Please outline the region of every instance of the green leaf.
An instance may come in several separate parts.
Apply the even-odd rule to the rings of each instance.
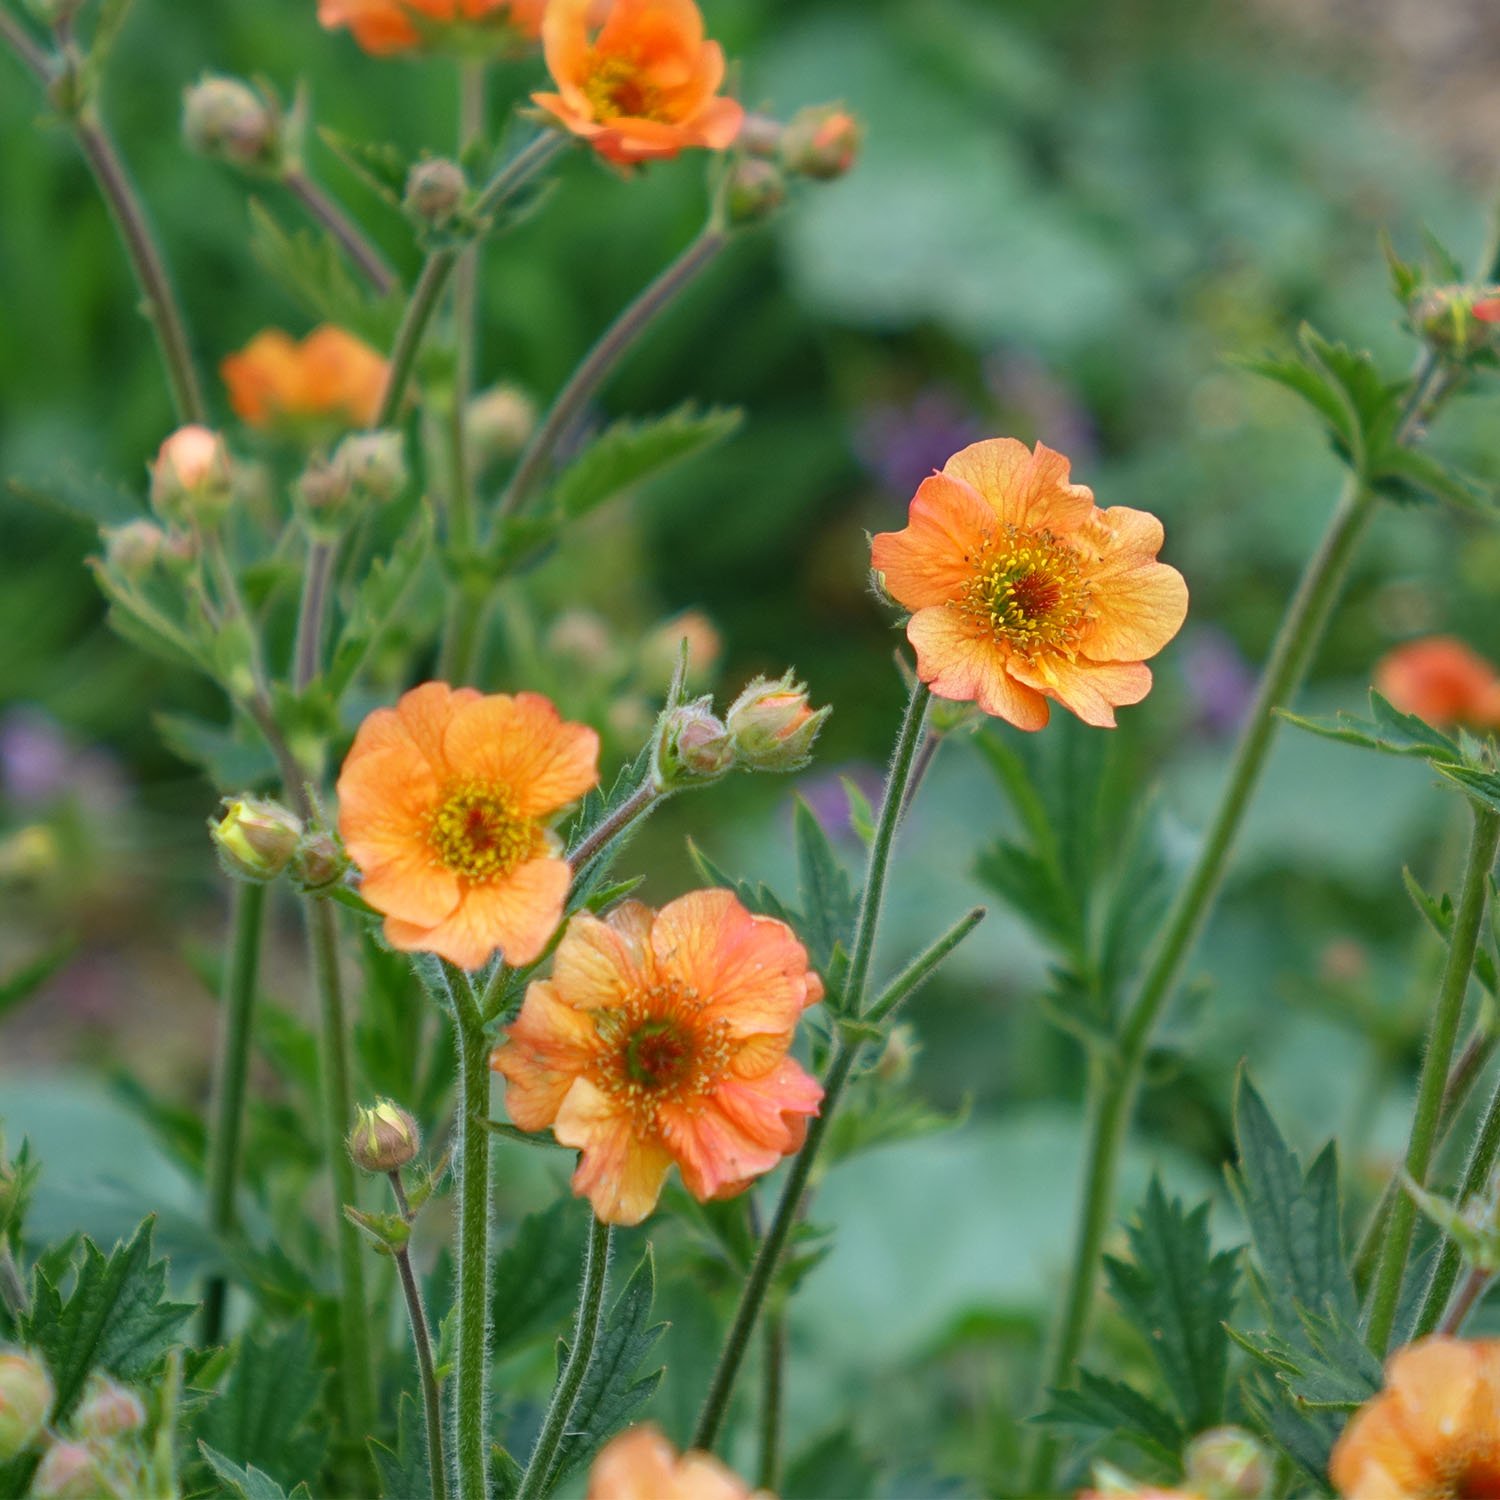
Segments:
[[[8,479],[7,486],[19,499],[39,508],[58,512],[72,519],[96,526],[120,525],[143,517],[140,500],[113,480],[100,475],[85,474],[65,464],[41,473]]]
[[[851,878],[835,852],[827,836],[808,805],[800,796],[794,798],[794,828],[799,874],[798,894],[803,916],[801,931],[815,969],[827,970],[836,947],[849,945],[857,912],[857,899]]]
[[[78,947],[76,938],[68,937],[46,949],[33,958],[20,964],[0,979],[0,1018],[26,1001],[69,962]]]
[[[1313,720],[1282,711],[1281,716],[1298,727],[1320,736],[1391,754],[1425,759],[1432,763],[1455,764],[1463,762],[1463,753],[1458,743],[1417,716],[1400,712],[1378,693],[1371,691],[1372,718],[1367,721],[1342,711],[1333,719]]]
[[[218,790],[227,793],[253,788],[275,779],[277,772],[274,758],[262,742],[243,736],[237,723],[229,729],[185,714],[155,713],[152,721],[167,748],[188,763],[201,767]]]
[[[299,1485],[289,1495],[276,1481],[253,1465],[242,1467],[216,1451],[206,1443],[200,1443],[199,1447],[205,1460],[219,1478],[232,1487],[233,1492],[244,1500],[309,1500],[309,1492],[305,1483]]]
[[[430,1494],[431,1484],[424,1419],[417,1401],[409,1392],[400,1396],[397,1417],[397,1445],[394,1450],[374,1438],[368,1439],[368,1446],[376,1471],[383,1500],[415,1500]]]
[[[318,1471],[325,1447],[324,1433],[309,1421],[325,1382],[317,1366],[313,1337],[305,1321],[299,1321],[276,1333],[260,1336],[253,1332],[245,1333],[223,1392],[205,1406],[193,1429],[202,1443],[233,1462],[257,1462],[269,1476],[287,1485]]]
[[[1050,1428],[1073,1434],[1086,1444],[1095,1445],[1113,1438],[1124,1439],[1161,1464],[1176,1466],[1187,1434],[1173,1416],[1151,1399],[1122,1382],[1081,1371],[1076,1387],[1049,1390],[1049,1406],[1034,1420]]]
[[[577,1302],[580,1264],[588,1231],[588,1214],[570,1197],[523,1219],[511,1241],[497,1257],[493,1279],[491,1357],[497,1360],[536,1342],[554,1338],[569,1318]]]
[[[638,1367],[662,1335],[666,1324],[650,1322],[655,1289],[653,1258],[649,1247],[609,1314],[575,1404],[545,1488],[549,1493],[562,1479],[581,1466],[650,1399],[663,1377],[661,1368],[638,1378]]]
[[[408,177],[416,159],[403,148],[392,143],[369,142],[350,137],[327,127],[320,127],[318,133],[328,147],[352,170],[363,179],[390,204],[399,210],[403,202]]]
[[[1410,447],[1390,447],[1382,455],[1371,476],[1372,483],[1380,494],[1401,503],[1434,499],[1467,513],[1493,519],[1497,510],[1495,487],[1453,468],[1432,454]]]
[[[625,420],[616,422],[599,435],[554,480],[544,502],[563,521],[581,517],[618,494],[664,472],[671,465],[726,439],[741,424],[742,412],[732,408],[712,408],[701,412],[689,403],[666,415],[652,420]]]
[[[83,1240],[83,1257],[71,1292],[64,1300],[53,1277],[39,1267],[34,1271],[34,1303],[26,1322],[28,1341],[42,1353],[54,1380],[56,1396],[52,1420],[59,1425],[67,1421],[91,1371],[102,1368],[126,1383],[144,1378],[172,1344],[178,1327],[195,1311],[194,1305],[165,1301],[167,1262],[151,1259],[154,1219],[146,1218],[128,1243],[118,1244],[107,1258],[90,1239]]]
[[[1438,901],[1423,888],[1409,867],[1403,867],[1403,883],[1414,904],[1436,934],[1446,943],[1451,937],[1454,914],[1452,899],[1446,894]],[[1475,977],[1491,996],[1500,996],[1500,977],[1493,954],[1483,945],[1476,950],[1473,967]]]
[[[876,1494],[880,1476],[869,1458],[860,1447],[854,1434],[848,1427],[841,1427],[819,1439],[793,1457],[787,1466],[785,1477],[779,1487],[780,1500],[826,1500],[832,1496],[860,1496]]]
[[[801,932],[801,917],[786,907],[768,885],[737,879],[712,860],[696,843],[688,839],[688,852],[703,878],[710,885],[731,890],[746,908],[756,914],[775,917]]]
[[[1107,1257],[1106,1268],[1113,1296],[1148,1344],[1186,1428],[1194,1433],[1223,1420],[1229,1339],[1223,1327],[1233,1312],[1238,1280],[1237,1252],[1213,1252],[1208,1229],[1208,1203],[1187,1212],[1179,1199],[1168,1199],[1158,1178],[1153,1178],[1137,1220],[1128,1227],[1131,1261]]]

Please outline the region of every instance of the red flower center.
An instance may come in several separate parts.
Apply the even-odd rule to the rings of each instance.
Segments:
[[[689,1105],[713,1090],[723,1076],[730,1056],[729,1024],[721,1019],[705,1020],[702,1014],[708,1002],[691,986],[668,980],[656,982],[630,996],[623,1005],[594,1013],[603,1045],[596,1078],[602,1088],[622,1102],[636,1118],[638,1129],[653,1129],[658,1106],[669,1103]]]
[[[664,112],[660,90],[643,76],[643,66],[634,59],[618,56],[601,56],[597,55],[582,87],[596,119],[602,122],[625,117],[667,122],[669,116]]]
[[[649,1088],[669,1087],[682,1079],[692,1061],[692,1040],[674,1020],[647,1022],[630,1036],[625,1045],[625,1066],[632,1079]]]
[[[988,538],[978,559],[975,575],[963,590],[958,601],[966,613],[982,622],[996,638],[1027,657],[1040,650],[1072,651],[1089,616],[1089,588],[1083,578],[1078,553],[1048,531],[1029,532],[1007,525],[1001,538]]]

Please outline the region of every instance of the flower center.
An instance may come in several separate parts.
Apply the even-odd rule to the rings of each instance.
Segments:
[[[505,788],[486,782],[466,782],[452,788],[431,816],[429,835],[431,846],[442,866],[479,884],[499,879],[539,852],[544,840],[537,822],[519,815],[514,799]]]
[[[596,1023],[604,1046],[600,1060],[600,1085],[630,1111],[638,1129],[652,1129],[657,1107],[675,1102],[693,1108],[694,1102],[717,1084],[729,1062],[729,1024],[723,1020],[706,1021],[702,1016],[707,1003],[693,987],[669,981],[651,985],[630,996],[623,1005],[596,1012]]]
[[[582,87],[596,119],[603,123],[623,116],[665,122],[669,118],[664,111],[661,90],[644,78],[640,64],[635,60],[617,55],[600,57],[596,54]]]
[[[978,559],[976,574],[964,587],[958,603],[970,617],[983,621],[996,637],[1027,657],[1041,650],[1072,652],[1090,616],[1088,585],[1082,577],[1078,554],[1048,531],[1029,532],[1007,525],[1002,536],[988,541]]]

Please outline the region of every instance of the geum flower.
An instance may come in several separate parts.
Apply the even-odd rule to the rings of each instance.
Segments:
[[[368,53],[382,55],[419,50],[455,26],[496,27],[501,42],[533,42],[539,37],[546,0],[318,0],[318,20],[325,29],[348,28],[359,46]]]
[[[572,874],[547,821],[597,783],[598,736],[591,728],[563,721],[549,699],[533,693],[486,695],[433,682],[404,693],[394,709],[377,709],[362,722],[338,780],[339,830],[361,877],[362,898],[385,915],[385,939],[399,950],[432,952],[469,971],[481,967],[498,948],[507,962],[524,965],[540,956],[560,922]]]
[[[1051,698],[1091,725],[1114,727],[1114,707],[1139,702],[1151,688],[1152,674],[1144,662],[1174,637],[1185,617],[1188,591],[1179,572],[1155,559],[1164,537],[1160,522],[1148,513],[1125,507],[1097,508],[1089,488],[1069,483],[1069,461],[1039,443],[1033,452],[1014,439],[990,439],[965,448],[921,484],[911,504],[907,528],[873,538],[872,561],[888,592],[912,613],[906,632],[917,653],[917,673],[939,697],[969,702],[1027,731],[1047,724]]]
[[[387,359],[355,336],[333,325],[321,325],[299,342],[280,329],[263,330],[242,350],[223,359],[220,368],[234,412],[251,427],[262,428],[331,420],[341,427],[370,427],[378,414],[388,373]]]
[[[663,1434],[652,1425],[632,1426],[611,1440],[601,1451],[591,1468],[585,1500],[774,1500],[766,1490],[751,1491],[749,1485],[709,1453],[692,1451],[679,1455]]]
[[[551,0],[541,26],[545,58],[558,92],[535,92],[532,100],[608,160],[621,165],[672,157],[687,147],[727,148],[738,135],[745,111],[737,101],[717,94],[726,70],[722,48],[704,37],[702,16],[692,0],[614,0],[602,7],[594,0]],[[591,34],[602,8],[602,27]]]
[[[1344,1500],[1460,1500],[1464,1497],[1500,1496],[1500,1340],[1469,1341],[1435,1335],[1397,1351],[1386,1364],[1385,1387],[1353,1416],[1334,1448],[1328,1471],[1333,1484]]]
[[[1478,730],[1500,728],[1500,675],[1492,665],[1461,640],[1448,636],[1431,636],[1406,642],[1387,653],[1375,667],[1374,687],[1399,711],[1413,714],[1438,727],[1459,725]]]
[[[806,952],[783,922],[749,913],[728,890],[706,890],[683,896],[655,912],[636,902],[621,903],[604,921],[583,913],[572,919],[558,947],[552,977],[531,985],[519,1016],[490,1062],[507,1079],[506,1106],[517,1126],[531,1132],[550,1126],[557,1140],[582,1152],[573,1180],[574,1192],[589,1197],[599,1218],[612,1223],[637,1224],[654,1209],[669,1167],[675,1162],[689,1191],[701,1201],[734,1195],[801,1145],[807,1117],[817,1114],[823,1090],[788,1054],[798,1017],[824,994],[820,978],[808,970]]]

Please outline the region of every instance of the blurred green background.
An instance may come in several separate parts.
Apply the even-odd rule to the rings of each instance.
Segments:
[[[1191,618],[1113,746],[1139,794],[1157,784],[1179,849],[1191,851],[1259,661],[1340,482],[1336,461],[1292,399],[1232,367],[1234,358],[1288,345],[1299,320],[1373,349],[1394,377],[1413,356],[1388,293],[1378,234],[1415,253],[1425,227],[1471,262],[1488,227],[1500,25],[1482,4],[1196,4],[1185,0],[707,0],[708,26],[740,63],[740,94],[783,115],[810,101],[846,99],[868,128],[861,165],[846,181],[802,192],[774,226],[742,236],[603,393],[607,415],[659,412],[689,397],[747,408],[739,435],[591,524],[512,597],[539,621],[540,653],[562,696],[582,654],[631,653],[654,621],[689,606],[707,611],[724,639],[723,687],[792,663],[836,713],[800,790],[834,823],[844,816],[838,774],[876,781],[902,699],[890,655],[901,639],[867,593],[865,532],[898,526],[914,484],[966,441],[1003,432],[1061,448],[1101,500],[1156,511],[1194,596]],[[211,691],[114,638],[83,564],[95,536],[55,507],[0,494],[0,974],[64,944],[71,956],[42,992],[0,1020],[0,1115],[35,1135],[48,1165],[48,1224],[113,1233],[154,1201],[193,1202],[120,1101],[126,1074],[195,1109],[206,1096],[214,1011],[190,959],[220,934],[224,899],[202,827],[213,789],[160,743],[157,711],[223,714]],[[1079,1141],[1080,1053],[1038,1011],[1048,958],[1021,926],[999,910],[913,1010],[917,1088],[943,1109],[971,1108],[962,1126],[869,1154],[830,1176],[818,1215],[840,1227],[837,1249],[804,1294],[794,1331],[794,1438],[813,1439],[858,1406],[854,1437],[917,1469],[1003,1476],[1067,1235]],[[1126,1205],[1154,1160],[1189,1184],[1217,1190],[1233,1071],[1243,1057],[1302,1146],[1336,1130],[1357,1141],[1355,1175],[1373,1183],[1399,1146],[1433,953],[1401,890],[1401,866],[1451,882],[1458,810],[1411,767],[1286,733],[1146,1097]],[[372,60],[316,25],[312,0],[193,6],[138,0],[113,66],[105,106],[176,267],[204,370],[267,324],[308,325],[247,252],[247,190],[295,223],[289,199],[187,154],[178,141],[179,91],[206,68],[309,83],[315,119],[348,135],[448,150],[456,123],[451,66]],[[106,214],[66,133],[49,125],[29,78],[0,57],[0,473],[44,492],[59,471],[112,476],[135,492],[171,420],[154,353]],[[541,212],[484,253],[481,373],[547,399],[598,329],[695,231],[706,202],[702,159],[688,157],[626,181],[574,159]],[[1377,657],[1398,639],[1441,629],[1499,655],[1500,540],[1443,512],[1391,510],[1378,522],[1305,698],[1307,708],[1357,707]],[[945,746],[907,835],[884,939],[892,963],[978,898],[975,859],[1007,824],[995,783],[963,739]],[[744,779],[673,806],[638,847],[657,898],[687,886],[686,834],[731,868],[777,880],[789,871],[789,785]],[[1481,473],[1500,474],[1500,430],[1491,390],[1457,402],[1436,440]],[[313,164],[409,275],[417,256],[403,221],[318,146]],[[295,924],[285,910],[267,982],[300,993]],[[535,83],[536,65],[511,64],[492,80],[493,116]]]

